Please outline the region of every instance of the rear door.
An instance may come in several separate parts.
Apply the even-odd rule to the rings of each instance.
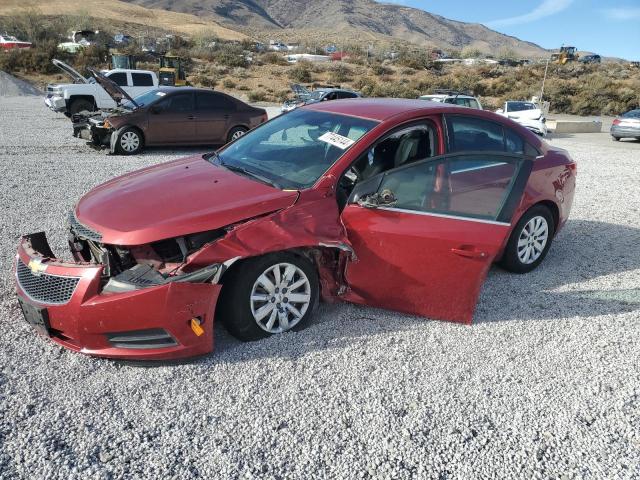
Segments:
[[[520,154],[483,152],[449,154],[421,161],[388,171],[357,186],[341,216],[357,259],[347,266],[346,278],[350,288],[345,299],[355,302],[439,319],[471,323],[480,289],[491,264],[507,240],[511,229],[511,219],[524,191],[533,163]],[[368,194],[383,194],[395,196],[396,202],[390,205],[371,208],[365,201]]]
[[[152,105],[148,109],[148,128],[146,134],[146,138],[147,144],[170,144],[193,143],[195,139],[195,114],[194,95],[192,91],[174,93],[159,101]]]
[[[235,101],[225,95],[215,92],[196,92],[196,116],[195,125],[197,142],[201,143],[214,144],[221,144],[226,143],[226,132],[231,126],[229,123],[236,113],[236,105]]]

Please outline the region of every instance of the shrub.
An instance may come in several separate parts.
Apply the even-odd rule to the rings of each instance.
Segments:
[[[253,91],[249,92],[248,96],[248,100],[251,102],[257,102],[266,100],[267,96],[267,94],[263,91],[257,90],[259,91]]]
[[[236,87],[236,83],[232,80],[228,78],[227,78],[223,80],[223,86],[226,88],[232,89]]]
[[[308,83],[312,81],[312,76],[310,67],[308,62],[297,62],[295,66],[288,71],[288,77],[292,80],[296,82],[303,83]]]
[[[281,54],[274,52],[267,52],[260,56],[259,59],[262,62],[266,64],[283,65],[287,65],[287,61],[285,59]]]

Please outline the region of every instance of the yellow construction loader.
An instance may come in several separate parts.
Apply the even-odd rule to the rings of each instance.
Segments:
[[[554,63],[561,64],[563,65],[571,61],[577,61],[579,57],[577,52],[577,48],[573,46],[562,46],[559,52],[552,54],[551,59]]]

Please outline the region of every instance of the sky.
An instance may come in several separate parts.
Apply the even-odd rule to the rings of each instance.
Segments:
[[[455,20],[483,24],[502,33],[515,36],[522,40],[534,42],[545,48],[559,48],[562,44],[575,46],[582,51],[591,51],[602,55],[640,61],[640,0],[489,0],[485,1],[473,0],[448,0],[444,1],[416,0],[385,0],[384,3],[395,3],[414,7]]]

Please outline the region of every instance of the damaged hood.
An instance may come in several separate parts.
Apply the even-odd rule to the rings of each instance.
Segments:
[[[69,65],[57,59],[53,59],[52,62],[54,65],[68,75],[72,79],[74,83],[89,83],[87,79]]]
[[[131,102],[135,107],[139,106],[123,89],[112,80],[108,78],[104,75],[95,69],[91,67],[87,68],[92,74],[96,80],[116,103],[118,106],[125,99]]]
[[[216,229],[292,206],[298,197],[298,191],[283,191],[252,180],[210,163],[198,155],[158,165],[118,177],[91,190],[77,204],[75,214],[82,224],[100,233],[104,243],[128,246],[139,245],[188,234]]]
[[[302,99],[306,99],[310,97],[311,93],[308,89],[303,86],[299,84],[291,84],[291,89],[294,93],[296,97]]]

